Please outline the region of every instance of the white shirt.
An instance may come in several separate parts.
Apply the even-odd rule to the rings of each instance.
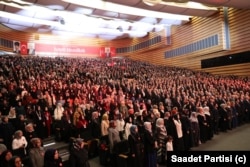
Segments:
[[[63,116],[64,108],[62,107],[56,107],[54,111],[54,119],[57,120],[61,120],[62,116]]]
[[[173,145],[172,141],[168,141],[166,144],[166,152],[171,151],[173,151]],[[167,160],[167,152],[165,155],[165,160]]]
[[[127,140],[128,140],[128,136],[130,135],[130,128],[132,125],[132,123],[126,123],[125,130],[124,138]]]
[[[116,122],[116,129],[119,131],[123,131],[124,129],[125,122],[122,118],[122,121],[121,119],[117,119]]]
[[[183,137],[182,126],[181,122],[176,120],[174,120],[174,123],[176,127],[177,133],[178,138],[182,138]]]
[[[101,135],[104,136],[108,135],[108,133],[109,123],[106,121],[102,120],[101,125]]]
[[[172,141],[170,141],[166,143],[166,151],[173,151],[173,145]]]
[[[19,139],[15,139],[17,138],[13,139],[12,144],[12,149],[14,150],[18,149],[24,145],[25,145],[25,149],[26,148],[28,143],[27,142],[26,138],[23,136]]]

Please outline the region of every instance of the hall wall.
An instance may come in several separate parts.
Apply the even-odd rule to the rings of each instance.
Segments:
[[[181,26],[172,26],[172,35],[171,37],[172,45],[167,46],[154,50],[143,51],[140,53],[134,53],[130,54],[130,58],[137,60],[146,61],[155,64],[162,65],[177,66],[191,69],[196,70],[200,70],[210,72],[214,74],[233,75],[250,76],[250,63],[246,63],[242,64],[225,66],[213,68],[201,69],[201,60],[215,57],[233,54],[242,52],[249,51],[250,41],[250,33],[249,29],[250,25],[250,10],[243,10],[228,8],[228,21],[230,36],[231,47],[229,50],[223,49],[224,45],[224,41],[223,15],[223,11],[221,10],[217,13],[207,18],[197,17],[193,17],[191,21]],[[182,55],[170,58],[165,58],[164,53],[167,51],[175,49],[192,43],[210,36],[218,33],[219,37],[219,45],[187,54]]]

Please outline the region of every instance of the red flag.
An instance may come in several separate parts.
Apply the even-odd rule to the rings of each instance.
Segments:
[[[101,47],[100,50],[100,51],[99,53],[100,57],[105,57],[105,47]]]
[[[26,52],[28,51],[27,48],[27,42],[23,41],[21,41],[20,49],[20,53],[24,55],[25,55],[29,54]]]
[[[110,56],[112,57],[116,56],[116,48],[112,47],[110,49]]]

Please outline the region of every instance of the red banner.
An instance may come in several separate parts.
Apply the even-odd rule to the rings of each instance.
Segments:
[[[100,47],[88,46],[71,45],[47,44],[37,43],[36,42],[35,47],[36,52],[52,53],[65,54],[94,54],[99,55],[100,49]]]
[[[100,57],[105,58],[103,57],[107,57],[104,55],[106,55],[105,51],[105,47],[101,47],[100,50]]]
[[[27,43],[26,41],[21,41],[20,44],[20,53],[23,55],[27,55],[28,54]]]
[[[52,54],[57,55],[80,55],[89,54],[98,56],[104,58],[108,57],[112,57],[116,56],[116,48],[112,47],[101,47],[89,46],[71,45],[50,44],[39,43],[35,43],[35,49],[36,53]],[[26,44],[26,49],[27,47],[27,42]]]

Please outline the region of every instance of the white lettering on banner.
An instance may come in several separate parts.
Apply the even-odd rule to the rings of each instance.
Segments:
[[[60,47],[54,47],[54,52],[60,52],[75,53],[85,53],[85,49],[77,48],[72,48],[64,47],[58,48]]]

